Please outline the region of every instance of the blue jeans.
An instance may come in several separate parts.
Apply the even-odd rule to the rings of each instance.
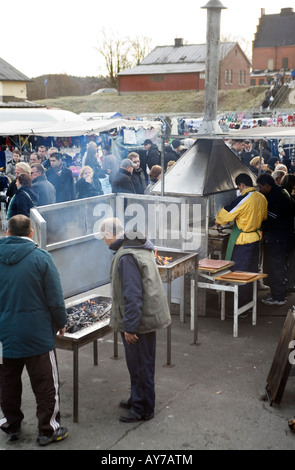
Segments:
[[[125,356],[131,382],[131,395],[128,401],[131,405],[130,412],[139,418],[143,416],[147,416],[154,413],[155,401],[155,386],[154,382],[155,366],[156,344],[156,332],[152,332],[146,334],[138,335],[139,337],[138,341],[133,344],[127,344],[123,333],[121,333],[125,350]]]

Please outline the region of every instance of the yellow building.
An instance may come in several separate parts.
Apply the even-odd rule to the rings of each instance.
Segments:
[[[32,81],[26,76],[20,72],[7,62],[0,58],[0,103],[7,103],[11,101],[14,102],[14,101],[25,100],[27,99],[27,82]]]

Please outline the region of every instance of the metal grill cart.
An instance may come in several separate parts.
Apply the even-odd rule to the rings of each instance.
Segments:
[[[167,284],[167,293],[170,305],[172,300],[181,303],[183,298],[184,287],[182,282],[187,273],[193,272],[195,284],[192,288],[192,304],[194,308],[194,328],[197,324],[197,284],[195,278],[197,271],[197,253],[185,253],[181,248],[184,240],[179,236],[181,224],[186,226],[186,211],[182,214],[180,208],[184,201],[180,198],[145,196],[116,195],[108,195],[40,207],[31,210],[31,217],[34,230],[34,239],[40,247],[50,252],[53,257],[59,271],[65,299],[67,306],[67,299],[78,294],[83,294],[83,298],[89,298],[88,292],[95,288],[110,283],[109,274],[110,266],[113,255],[99,235],[99,222],[105,217],[116,215],[122,220],[126,228],[134,216],[133,211],[135,202],[139,213],[137,221],[138,227],[143,229],[143,233],[151,236],[152,241],[163,250],[174,250],[174,260],[168,268],[160,268],[161,275]],[[80,347],[90,342],[94,343],[94,363],[96,364],[97,351],[96,346],[97,339],[109,334],[111,330],[106,322],[92,326],[72,335],[66,334],[65,337],[57,340],[57,347],[73,351],[74,411],[74,421],[78,420],[78,354]],[[164,231],[159,228],[164,209],[172,205],[178,209],[179,220],[173,219],[173,227],[168,224]],[[167,365],[171,365],[171,330],[167,337]],[[114,358],[118,358],[117,336],[114,332]],[[183,304],[183,311],[182,316],[183,322],[185,317]],[[197,327],[194,334],[197,340]],[[149,223],[152,219],[154,228]],[[179,285],[172,284],[178,281]]]
[[[192,277],[190,285],[190,294],[191,316],[193,323],[192,328],[194,331],[194,343],[197,343],[198,331],[198,319],[197,315],[198,309],[198,253],[192,253],[180,252],[175,250],[161,249],[157,249],[157,255],[166,258],[171,258],[171,260],[164,265],[158,267],[159,272],[163,283],[167,283],[167,295],[169,307],[171,312],[172,303],[171,299],[172,291],[171,287],[173,280],[192,272]],[[171,366],[171,324],[167,329],[167,366]]]
[[[73,421],[78,423],[79,405],[79,381],[78,377],[79,373],[79,349],[83,346],[92,342],[93,344],[93,355],[94,365],[98,366],[98,351],[97,340],[111,333],[113,331],[109,325],[110,318],[108,317],[97,322],[74,333],[65,333],[64,337],[56,338],[56,348],[64,350],[68,350],[73,352]],[[92,296],[86,297],[72,303],[66,303],[67,311],[74,306],[79,307],[84,302],[86,302],[92,299],[98,302],[105,300],[111,301],[111,298],[100,297]]]

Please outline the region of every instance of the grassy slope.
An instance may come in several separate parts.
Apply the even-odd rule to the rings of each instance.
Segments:
[[[51,107],[55,107],[71,111],[76,113],[87,112],[118,112],[124,115],[131,115],[154,114],[161,115],[166,113],[183,114],[193,113],[196,114],[202,114],[204,110],[204,92],[184,92],[180,93],[139,94],[125,95],[121,96],[113,94],[92,95],[76,97],[63,97],[55,99],[40,100],[38,103]],[[258,110],[263,100],[266,88],[262,87],[255,87],[244,90],[218,91],[218,109],[220,112],[233,111]]]

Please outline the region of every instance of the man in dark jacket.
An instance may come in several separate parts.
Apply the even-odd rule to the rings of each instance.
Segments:
[[[67,438],[68,433],[66,428],[60,427],[59,390],[58,374],[55,350],[55,340],[57,332],[63,337],[67,318],[60,277],[51,255],[46,251],[39,249],[32,239],[33,233],[31,220],[23,215],[16,215],[8,221],[7,237],[0,240],[0,277],[8,282],[1,282],[0,289],[1,308],[0,313],[0,340],[2,348],[2,359],[0,367],[1,401],[1,406],[4,416],[0,421],[1,430],[7,433],[10,441],[18,440],[21,428],[21,423],[24,417],[21,407],[22,384],[21,377],[24,366],[26,366],[37,404],[38,433],[37,442],[42,446]]]
[[[136,193],[133,182],[131,178],[132,173],[134,168],[134,164],[128,158],[121,161],[119,170],[115,176],[112,182],[112,193]]]
[[[244,147],[241,153],[241,159],[242,163],[252,170],[252,168],[250,168],[250,162],[254,157],[259,156],[259,153],[254,149],[253,148],[252,142],[249,140],[245,140],[244,145]]]
[[[267,218],[262,224],[261,228],[263,233],[264,262],[263,270],[268,275],[268,279],[271,295],[270,297],[262,300],[265,305],[285,305],[286,284],[287,274],[287,257],[290,247],[294,225],[294,214],[292,201],[288,192],[283,188],[277,185],[271,175],[267,174],[262,174],[257,179],[257,184],[261,193],[264,194],[268,202],[268,209]]]
[[[32,186],[33,190],[37,193],[39,197],[38,202],[38,206],[53,204],[56,202],[56,191],[54,186],[47,180],[44,167],[40,163],[36,163],[31,165]]]
[[[172,141],[170,145],[166,146],[165,147],[164,167],[164,171],[166,171],[167,167],[169,161],[173,161],[175,162],[180,158],[180,154],[178,152],[181,146],[181,143],[179,139],[176,139]]]
[[[52,183],[55,188],[56,192],[56,202],[58,203],[73,200],[77,199],[76,198],[73,175],[71,170],[63,166],[62,159],[62,154],[55,152],[50,157],[50,163],[51,167],[47,171],[46,175],[49,182]]]
[[[167,327],[171,322],[169,307],[164,289],[155,260],[153,244],[140,233],[131,231],[125,234],[123,226],[117,218],[111,218],[103,221],[101,227],[101,234],[105,242],[115,254],[110,269],[112,292],[112,302],[111,325],[115,331],[120,331],[125,349],[126,360],[131,382],[131,393],[129,399],[120,401],[120,407],[127,409],[127,414],[120,416],[120,421],[127,422],[137,422],[142,420],[146,421],[154,417],[155,398],[155,386],[154,381],[156,345],[156,330]]]
[[[150,171],[154,165],[161,165],[161,154],[156,144],[153,143],[151,139],[146,139],[144,142],[144,147],[146,154],[146,163]]]
[[[144,191],[147,186],[146,178],[142,169],[140,166],[140,159],[139,154],[135,152],[132,152],[128,154],[128,159],[130,159],[135,166],[134,165],[133,171],[131,177],[132,180],[134,185],[135,191],[138,194],[144,194]]]

